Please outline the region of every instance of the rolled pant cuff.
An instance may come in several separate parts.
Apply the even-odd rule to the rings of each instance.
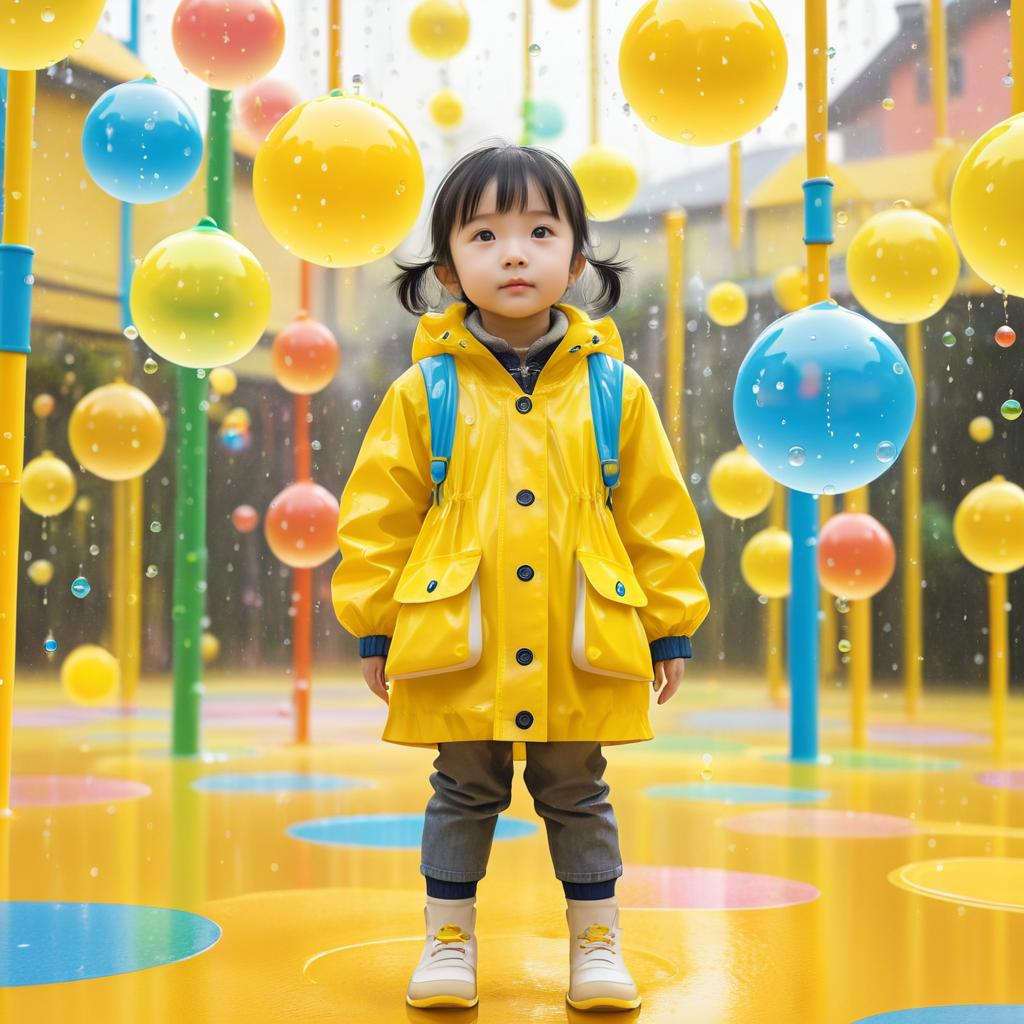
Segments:
[[[606,881],[620,877],[623,873],[623,867],[621,864],[616,868],[603,871],[581,873],[577,872],[571,873],[555,872],[558,881],[573,883],[593,883]]]
[[[453,882],[478,882],[485,876],[485,872],[461,872],[444,869],[436,868],[421,864],[420,867],[420,873],[424,876],[428,876],[439,880]]]

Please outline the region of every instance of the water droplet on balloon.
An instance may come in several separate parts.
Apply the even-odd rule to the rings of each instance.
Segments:
[[[881,441],[876,448],[876,457],[879,462],[887,464],[893,461],[897,454],[897,449],[895,443],[888,441]]]
[[[42,9],[40,14],[41,20],[45,23],[50,24],[55,21],[55,13],[51,8],[47,7]]]
[[[788,456],[789,464],[794,467],[802,466],[805,462],[806,458],[806,452],[804,448],[800,446],[794,446],[789,449]]]
[[[904,365],[901,363],[894,363],[892,369],[894,374],[899,375],[904,375]]]

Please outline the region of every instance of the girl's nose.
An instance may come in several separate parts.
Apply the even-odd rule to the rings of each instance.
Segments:
[[[503,267],[521,266],[525,266],[527,261],[523,255],[507,255],[503,261]]]

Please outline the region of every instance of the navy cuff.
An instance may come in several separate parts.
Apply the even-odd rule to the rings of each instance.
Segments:
[[[376,656],[387,655],[390,647],[391,638],[385,635],[371,635],[365,637],[359,638],[359,656],[362,658]]]
[[[650,643],[652,662],[656,663],[674,658],[692,658],[692,648],[689,636],[670,636],[661,638]]]

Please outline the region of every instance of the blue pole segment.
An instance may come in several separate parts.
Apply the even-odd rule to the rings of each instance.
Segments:
[[[791,593],[788,605],[787,646],[789,661],[791,725],[790,734],[790,757],[797,761],[816,761],[818,754],[818,726],[817,699],[819,669],[818,654],[818,583],[816,553],[818,508],[816,496],[791,489],[788,504],[789,527],[792,543],[791,566]]]
[[[27,246],[10,243],[0,245],[0,329],[0,351],[28,354],[30,350],[31,304],[33,279],[31,275],[34,250]]]

